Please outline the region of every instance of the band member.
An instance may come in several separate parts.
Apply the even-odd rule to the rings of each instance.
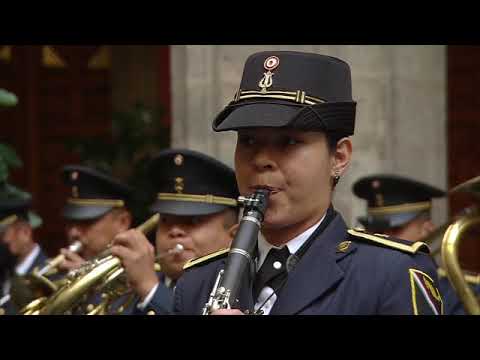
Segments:
[[[11,295],[12,281],[33,271],[33,269],[43,266],[47,258],[41,247],[36,241],[33,230],[42,225],[42,219],[31,210],[32,200],[31,195],[7,183],[0,184],[0,240],[4,247],[5,265],[0,291],[0,307],[4,308],[6,314],[15,314],[18,310],[19,304],[15,304],[15,300]]]
[[[133,229],[116,237],[111,252],[120,257],[125,268],[130,282],[141,299],[137,307],[137,313],[164,314],[172,311],[172,290],[183,273],[183,267],[188,260],[222,249],[228,248],[234,235],[238,219],[238,209],[237,204],[238,190],[233,170],[219,161],[199,152],[183,149],[170,149],[161,152],[150,164],[150,178],[157,191],[157,197],[151,207],[152,211],[160,214],[160,220],[157,229],[155,242],[158,261],[161,267],[161,277],[157,277],[153,270],[154,250],[143,234]]]
[[[66,227],[66,234],[70,245],[78,240],[82,244],[81,251],[77,253],[72,251],[67,248],[61,249],[61,253],[65,255],[65,259],[59,266],[60,270],[71,270],[77,268],[87,261],[100,254],[107,249],[117,234],[127,230],[132,226],[132,217],[129,206],[133,196],[133,189],[110,175],[90,167],[79,165],[68,165],[63,168],[63,179],[66,185],[70,188],[71,192],[62,211],[62,216],[67,220]],[[125,294],[116,300],[107,311],[108,314],[128,314],[133,311],[133,307],[128,300],[130,294]],[[102,301],[102,294],[96,292],[88,301],[85,308],[74,313],[82,314],[88,312]]]
[[[71,192],[63,209],[62,216],[67,220],[66,233],[69,243],[79,240],[83,245],[80,255],[64,248],[60,251],[67,257],[60,267],[67,270],[78,267],[85,261],[101,253],[112,241],[115,235],[130,228],[132,223],[132,215],[128,208],[128,204],[134,191],[130,187],[109,175],[89,167],[78,165],[71,165],[63,167],[63,178],[66,185],[70,187]]]
[[[245,196],[259,189],[270,191],[269,203],[262,226],[263,239],[258,239],[255,277],[242,283],[238,298],[231,302],[234,308],[215,310],[212,314],[242,314],[246,311],[267,314],[440,314],[444,311],[437,285],[437,277],[434,264],[425,245],[348,229],[342,217],[333,207],[331,203],[335,186],[347,169],[351,159],[356,105],[352,97],[350,66],[338,58],[309,53],[269,51],[254,54],[247,59],[239,88],[233,100],[213,121],[214,131],[236,130],[235,171],[240,194]],[[174,314],[201,314],[221,269],[225,267],[227,253],[220,253],[193,261],[177,284],[174,301]]]

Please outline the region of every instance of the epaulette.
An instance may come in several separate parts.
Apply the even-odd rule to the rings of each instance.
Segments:
[[[464,276],[464,278],[467,283],[476,285],[480,284],[480,274],[475,274],[465,273]],[[446,271],[442,268],[439,267],[437,270],[437,274],[439,278],[443,278],[448,276],[447,275]]]
[[[404,244],[401,239],[392,238],[387,235],[381,234],[375,234],[369,233],[359,229],[349,229],[348,232],[350,235],[358,239],[365,240],[369,242],[398,250],[412,254],[422,251],[426,253],[430,253],[430,250],[427,244],[422,242],[417,241],[412,243],[404,240]]]
[[[201,264],[203,265],[209,262],[218,259],[219,257],[228,255],[230,248],[228,247],[200,257],[189,260],[183,267],[184,271],[185,270],[194,266]]]

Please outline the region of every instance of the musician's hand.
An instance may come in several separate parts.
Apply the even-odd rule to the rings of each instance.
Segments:
[[[59,268],[63,270],[70,270],[75,269],[81,266],[85,261],[81,256],[65,248],[64,248],[59,251],[65,256],[65,260],[61,263],[59,264]]]
[[[244,315],[244,313],[237,309],[220,309],[212,312],[211,315]]]
[[[113,255],[120,258],[125,269],[129,282],[138,295],[143,299],[145,298],[154,286],[158,283],[158,279],[154,269],[155,257],[155,253],[154,248],[144,235],[143,233],[134,229],[120,233],[114,238],[111,250]]]

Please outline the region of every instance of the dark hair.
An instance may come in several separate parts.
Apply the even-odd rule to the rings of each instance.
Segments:
[[[327,138],[328,148],[331,153],[335,151],[337,146],[338,141],[344,137],[346,136],[333,132],[325,132],[326,140]]]

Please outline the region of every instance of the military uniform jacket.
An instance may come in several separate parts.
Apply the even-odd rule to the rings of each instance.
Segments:
[[[312,315],[335,314],[343,315],[398,314],[435,314],[444,312],[440,294],[436,287],[437,279],[436,269],[433,261],[427,252],[421,251],[421,243],[412,244],[405,241],[395,240],[348,230],[342,216],[336,213],[332,221],[321,233],[317,231],[312,234],[315,240],[293,270],[289,272],[287,281],[280,293],[270,313],[272,315]],[[182,276],[177,283],[174,296],[174,313],[190,315],[200,314],[209,297],[218,273],[225,266],[226,256],[204,264],[193,267]],[[253,309],[251,282],[244,280],[239,295],[239,310]]]
[[[158,286],[151,300],[145,308],[146,309],[141,310],[137,307],[140,301],[138,298],[134,307],[131,312],[132,315],[168,315],[172,313],[173,307],[173,293],[172,289],[166,286],[164,281],[165,277],[163,273],[159,273],[157,276],[159,280]]]

